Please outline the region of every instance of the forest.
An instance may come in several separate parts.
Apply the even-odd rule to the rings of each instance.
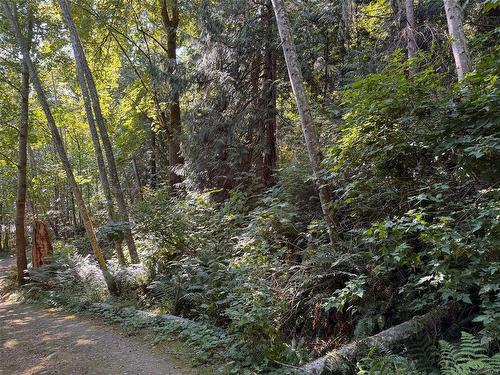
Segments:
[[[0,0],[0,374],[253,374],[500,375],[500,45],[500,0]]]

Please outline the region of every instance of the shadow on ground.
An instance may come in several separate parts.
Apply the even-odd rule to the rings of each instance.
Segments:
[[[99,321],[79,317],[58,311],[40,309],[35,306],[12,302],[4,297],[0,302],[0,375],[11,375],[51,374],[76,375],[129,375],[169,375],[186,374],[191,373],[178,370],[167,355],[155,351],[139,338],[126,336],[118,330]],[[13,264],[12,258],[0,260],[0,278]]]

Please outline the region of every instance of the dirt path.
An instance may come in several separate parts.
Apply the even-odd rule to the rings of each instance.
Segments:
[[[190,371],[179,371],[168,356],[154,350],[138,337],[128,337],[116,329],[97,320],[92,320],[53,310],[45,310],[29,305],[10,302],[0,296],[0,375],[54,374],[69,375],[133,375],[164,375],[191,374]],[[4,276],[7,270],[14,264],[13,259],[0,259],[0,277]]]

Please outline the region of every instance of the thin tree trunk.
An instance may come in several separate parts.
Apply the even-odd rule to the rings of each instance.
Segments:
[[[0,202],[0,253],[2,253],[4,252],[2,240],[3,240],[3,203]]]
[[[73,192],[70,192],[71,202],[72,213],[73,225],[73,230],[74,236],[77,236],[78,234],[78,222],[76,212],[75,201],[74,197]]]
[[[461,80],[467,73],[471,71],[471,65],[467,43],[467,40],[465,36],[463,24],[463,12],[457,0],[443,0],[445,9],[449,33],[451,41],[451,45],[456,67],[458,79]]]
[[[97,165],[105,199],[110,220],[114,220],[115,218],[113,203],[107,172],[98,133],[95,122],[94,116],[92,110],[92,105],[84,73],[80,63],[80,59],[76,58],[77,52],[74,48],[76,64],[81,66],[77,69],[77,74],[82,93],[82,96],[86,115],[96,156]],[[70,33],[72,44],[77,43],[73,40],[74,36],[73,33]]]
[[[10,229],[8,225],[6,227],[4,239],[3,249],[5,252],[9,252],[10,250]]]
[[[65,149],[54,118],[50,109],[42,84],[30,55],[29,49],[23,36],[16,18],[9,5],[7,0],[0,0],[5,16],[9,23],[11,30],[14,35],[22,54],[24,63],[28,66],[30,76],[39,101],[48,123],[51,133],[53,142],[58,154],[82,216],[87,234],[93,251],[107,284],[109,291],[114,294],[117,292],[116,285],[108,269],[104,255],[97,239],[89,213],[86,206],[80,189],[77,183],[67,154]]]
[[[168,71],[170,76],[171,98],[170,97],[168,140],[169,156],[169,164],[170,168],[169,175],[169,183],[172,187],[181,181],[181,177],[175,170],[184,163],[180,147],[181,121],[180,98],[178,84],[175,78],[177,61],[177,31],[179,23],[179,12],[177,0],[170,0],[170,15],[166,0],[160,0],[160,11],[163,24],[167,37],[167,47]]]
[[[133,171],[136,181],[138,189],[138,192],[139,200],[143,200],[143,187],[142,183],[139,169],[136,158],[134,157],[132,157],[132,161]]]
[[[113,222],[118,221],[114,208],[113,200],[107,172],[101,145],[99,138],[99,134],[97,130],[94,115],[92,109],[92,104],[82,62],[81,51],[75,47],[79,42],[75,33],[71,31],[70,27],[70,36],[72,42],[75,59],[77,66],[77,72],[79,83],[81,88],[83,101],[90,132],[96,156],[96,159],[101,183],[106,203],[109,220]],[[115,241],[115,249],[118,261],[121,266],[126,266],[126,260],[124,255],[121,241]],[[63,11],[68,9],[61,4]],[[66,21],[68,21],[65,16]]]
[[[122,240],[118,240],[114,242],[116,255],[117,255],[118,262],[120,266],[124,267],[128,264],[127,263],[123,250],[123,242]]]
[[[407,41],[407,55],[409,59],[415,57],[417,50],[417,46],[415,34],[416,26],[415,18],[414,13],[414,9],[413,0],[405,0],[406,22],[406,27],[405,34]]]
[[[333,216],[331,207],[332,201],[332,195],[330,185],[322,175],[321,170],[323,157],[321,152],[318,131],[312,117],[310,110],[306,93],[303,82],[303,78],[294,43],[290,28],[289,28],[285,10],[282,0],[272,0],[273,5],[286,63],[292,88],[301,120],[302,128],[303,133],[315,181],[319,192],[319,196],[324,217],[328,227],[330,240],[332,244],[338,235],[335,229],[338,229]]]
[[[68,4],[66,0],[59,0],[61,11],[69,30],[71,38],[73,49],[77,63],[77,70],[81,70],[81,74],[85,77],[86,82],[92,103],[95,119],[97,124],[108,164],[108,170],[110,174],[112,191],[117,203],[120,219],[130,224],[128,211],[123,192],[120,183],[115,159],[111,143],[104,118],[102,114],[99,98],[94,79],[89,67],[77,30],[72,18]],[[125,238],[131,260],[134,264],[140,262],[137,250],[130,226],[125,231]]]
[[[157,149],[156,134],[152,128],[152,124],[146,123],[146,131],[148,135],[151,150],[149,156],[149,187],[153,190],[157,190],[157,162],[156,157]]]
[[[19,129],[18,179],[17,192],[15,234],[16,236],[16,246],[17,280],[19,285],[24,284],[25,278],[25,271],[27,268],[26,241],[25,215],[26,209],[27,172],[27,143],[29,120],[29,74],[27,65],[23,63],[21,92],[20,99],[21,119]]]
[[[90,99],[88,95],[88,91],[84,77],[79,71],[78,73],[79,79],[82,90],[82,95],[84,99],[84,104],[92,140],[96,156],[96,159],[101,183],[106,203],[108,215],[110,220],[115,221],[116,219],[109,181],[107,173],[104,159],[97,129],[95,123],[92,111]]]

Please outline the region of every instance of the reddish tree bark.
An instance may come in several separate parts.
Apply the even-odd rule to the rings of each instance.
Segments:
[[[38,268],[45,264],[47,257],[52,254],[52,246],[48,230],[48,227],[46,222],[38,220],[35,220],[33,224],[32,255],[32,265],[34,269]]]
[[[26,202],[27,180],[27,143],[29,120],[29,74],[27,65],[23,62],[21,95],[20,99],[21,111],[21,118],[19,130],[18,170],[18,180],[16,206],[16,222],[15,224],[16,246],[17,281],[20,285],[24,283],[24,273],[27,268],[26,241],[25,234],[25,220]]]
[[[264,6],[263,21],[265,25],[266,35],[266,41],[264,47],[263,71],[262,106],[265,114],[263,124],[263,136],[264,140],[262,156],[262,167],[259,172],[261,180],[265,186],[271,186],[273,183],[273,173],[277,163],[276,120],[276,99],[277,99],[275,82],[276,78],[276,60],[272,44],[273,22],[274,22],[272,2],[268,0]]]

